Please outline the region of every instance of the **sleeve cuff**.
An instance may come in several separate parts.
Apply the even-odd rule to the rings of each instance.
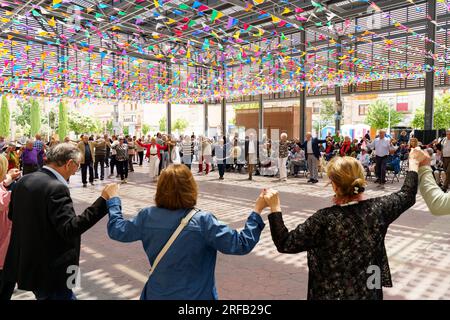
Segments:
[[[265,224],[260,215],[257,213],[253,211],[252,212],[250,215],[249,219],[251,219],[255,221],[261,229],[262,230],[264,229],[265,225]]]
[[[118,205],[120,206],[121,205],[121,201],[119,197],[114,197],[106,201],[107,208],[109,208],[113,206]]]

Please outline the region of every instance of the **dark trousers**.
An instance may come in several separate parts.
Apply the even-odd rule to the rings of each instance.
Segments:
[[[144,157],[144,153],[145,152],[142,151],[138,152],[139,160],[139,166],[142,166]]]
[[[56,291],[54,292],[48,292],[37,290],[39,291],[33,291],[34,294],[36,298],[36,300],[77,300],[72,290],[65,288],[66,289]]]
[[[105,167],[109,167],[110,151],[109,147],[108,149],[107,147],[105,158]]]
[[[3,271],[1,269],[0,272],[0,301],[10,300],[15,288],[15,283],[7,282],[6,282],[2,279],[3,275]]]
[[[25,164],[23,166],[23,175],[25,175],[31,173],[32,173],[38,170],[38,166],[37,165],[33,165]]]
[[[123,160],[125,161],[116,161],[117,171],[121,178],[121,180],[128,178],[128,160]]]
[[[95,178],[97,179],[99,178],[98,171],[98,166],[100,163],[100,179],[103,180],[104,178],[104,172],[105,156],[101,156],[97,155],[95,157],[94,170],[95,174]]]
[[[110,164],[110,174],[113,175],[114,173],[114,167],[116,164],[116,155],[111,155]]]
[[[94,172],[92,162],[88,162],[88,163],[81,164],[82,183],[85,184],[87,184],[87,171],[89,168],[89,182],[92,183],[93,183],[94,179]]]
[[[381,183],[385,183],[386,181],[386,166],[388,157],[386,156],[382,157],[376,156],[376,173],[377,179],[379,179]]]
[[[223,177],[225,172],[225,164],[223,163],[218,163],[218,169],[220,178],[221,177]]]
[[[129,171],[132,172],[134,171],[133,164],[133,157],[134,157],[133,155],[129,155],[128,164]]]
[[[446,179],[445,179],[443,188],[446,190],[447,190],[450,184],[450,157],[443,157],[443,167],[444,171],[446,174]]]
[[[248,170],[249,178],[252,179],[253,172],[255,165],[253,164],[248,164]]]
[[[159,167],[159,171],[158,175],[162,174],[161,173],[163,163],[164,159],[164,153],[162,153],[160,158]]]

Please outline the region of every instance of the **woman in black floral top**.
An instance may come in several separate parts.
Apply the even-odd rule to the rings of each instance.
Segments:
[[[327,167],[327,174],[335,191],[334,206],[319,210],[294,230],[288,231],[283,222],[277,191],[266,191],[266,200],[272,212],[269,216],[272,238],[279,252],[284,253],[299,253],[307,250],[309,271],[308,292],[308,299],[382,299],[382,286],[391,287],[392,283],[384,241],[389,225],[397,219],[401,214],[414,205],[418,186],[418,164],[415,160],[410,161],[410,167],[401,190],[390,195],[366,200],[362,199],[365,184],[363,167],[356,159],[349,157],[337,157],[332,159]],[[378,277],[374,270],[379,270]]]

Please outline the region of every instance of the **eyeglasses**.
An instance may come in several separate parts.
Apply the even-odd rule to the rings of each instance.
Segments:
[[[78,162],[74,160],[71,161],[77,166],[78,169],[80,166],[80,162]]]

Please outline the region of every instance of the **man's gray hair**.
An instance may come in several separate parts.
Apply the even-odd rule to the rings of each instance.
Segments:
[[[78,147],[70,143],[60,143],[50,148],[50,149],[47,153],[47,162],[50,164],[54,164],[59,167],[65,165],[69,160],[73,160],[79,162],[81,155],[81,153]]]

